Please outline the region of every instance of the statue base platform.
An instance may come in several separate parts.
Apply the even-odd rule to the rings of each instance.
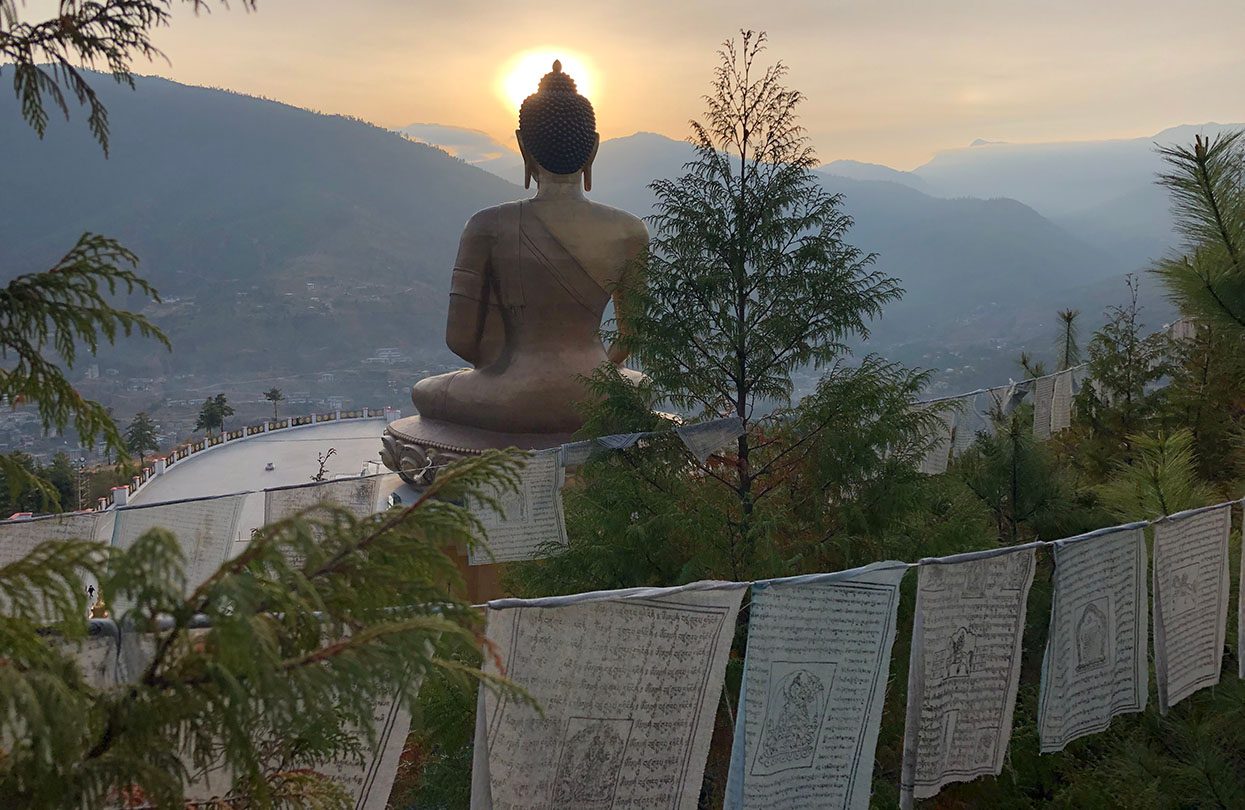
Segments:
[[[434,419],[412,416],[390,423],[386,429],[382,441],[381,459],[387,468],[399,474],[402,479],[413,486],[429,485],[441,467],[463,457],[480,454],[488,449],[503,449],[512,447],[525,450],[539,450],[558,446],[571,440],[571,434],[515,433],[492,431]]]

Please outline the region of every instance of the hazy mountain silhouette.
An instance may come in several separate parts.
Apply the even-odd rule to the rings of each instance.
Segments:
[[[1130,266],[1140,267],[1172,247],[1175,240],[1165,192],[1153,182],[1162,165],[1155,145],[1191,144],[1195,134],[1212,135],[1245,125],[1210,123],[1172,127],[1149,137],[1112,140],[1024,144],[1008,143],[976,143],[970,147],[943,151],[912,173],[926,182],[928,191],[942,196],[1011,197],[1020,200],[1087,241],[1114,254]]]
[[[356,364],[379,346],[395,346],[432,364],[452,360],[442,342],[448,286],[458,235],[472,211],[526,194],[520,187],[483,170],[496,143],[486,135],[432,124],[404,136],[344,117],[322,115],[266,100],[144,77],[133,93],[100,76],[96,84],[112,115],[112,157],[106,161],[77,112],[69,125],[56,118],[42,143],[19,118],[13,96],[0,93],[0,141],[6,145],[5,194],[0,195],[0,265],[7,276],[49,267],[84,229],[116,237],[142,257],[141,272],[158,285],[167,302],[150,309],[175,340],[172,357],[146,348],[129,356],[130,366],[221,373],[250,369],[310,370]],[[822,174],[826,187],[845,195],[845,208],[856,220],[848,239],[864,250],[878,252],[880,268],[900,278],[908,293],[879,324],[870,348],[927,365],[945,365],[939,352],[1022,345],[1045,333],[1055,307],[1080,305],[1073,288],[1105,281],[1130,268],[1012,199],[941,199],[898,183]],[[655,178],[677,175],[692,156],[690,145],[649,132],[603,142],[594,173],[593,199],[647,215],[654,200],[646,185]],[[452,138],[459,158],[409,138]]]
[[[1021,308],[1075,306],[1077,302],[1066,300],[1068,289],[1116,277],[1131,268],[1108,253],[1097,249],[1013,199],[938,198],[898,183],[855,179],[819,171],[825,188],[844,195],[844,209],[855,219],[847,240],[866,251],[878,252],[878,266],[900,279],[906,291],[903,300],[890,306],[871,343],[881,349],[913,341],[941,344],[949,334],[966,343],[998,339],[1013,344],[1032,337],[1032,322],[1014,317]],[[645,185],[653,178],[676,175],[694,154],[691,145],[649,132],[603,142],[594,171],[594,199],[639,213],[648,213],[655,199]]]
[[[498,142],[489,134],[479,130],[440,124],[416,123],[397,130],[416,140],[439,147],[470,164],[489,171],[510,182],[522,183],[523,161],[515,148]]]
[[[20,119],[12,93],[0,93],[0,143],[5,144],[5,193],[0,194],[0,267],[7,277],[49,267],[84,230],[113,236],[140,255],[141,270],[171,303],[153,309],[173,337],[175,355],[147,350],[134,360],[208,372],[225,366],[313,368],[361,358],[386,345],[446,358],[442,338],[450,272],[461,227],[474,210],[521,196],[521,189],[434,148],[359,121],[317,114],[275,102],[142,77],[134,93],[99,75],[94,82],[111,113],[111,157],[106,160],[76,109],[70,124],[55,117],[43,142]]]
[[[911,172],[897,170],[884,165],[843,159],[833,161],[820,167],[820,172],[856,180],[893,182],[928,192],[928,185],[922,178]]]

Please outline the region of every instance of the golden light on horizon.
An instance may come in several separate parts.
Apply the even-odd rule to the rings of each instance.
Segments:
[[[499,98],[506,104],[510,112],[517,113],[522,101],[529,95],[536,92],[541,78],[550,71],[555,60],[561,60],[563,70],[576,82],[578,92],[596,104],[598,89],[594,69],[586,58],[572,50],[553,47],[544,47],[518,53],[504,65],[499,72],[496,87]]]

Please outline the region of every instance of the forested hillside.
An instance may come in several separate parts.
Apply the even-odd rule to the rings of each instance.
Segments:
[[[0,266],[5,278],[49,267],[84,230],[113,236],[140,256],[140,271],[156,285],[167,302],[152,312],[173,340],[175,351],[113,360],[137,370],[219,372],[229,368],[300,370],[329,368],[363,358],[380,346],[396,346],[408,353],[441,355],[446,292],[459,230],[473,211],[520,195],[518,188],[433,148],[359,121],[316,114],[279,103],[152,78],[139,79],[134,93],[98,76],[96,84],[112,115],[111,151],[107,160],[83,126],[54,119],[43,142],[20,120],[12,93],[0,95],[0,142],[5,144],[4,194],[0,194]]]
[[[441,151],[361,122],[309,112],[271,101],[144,77],[133,92],[101,79],[97,84],[112,113],[112,149],[107,160],[84,129],[55,120],[43,143],[20,121],[11,96],[0,96],[0,129],[9,168],[0,202],[0,267],[7,277],[48,266],[84,230],[115,236],[141,257],[141,271],[157,285],[167,302],[149,311],[173,338],[174,354],[148,352],[109,358],[109,363],[138,376],[188,372],[224,377],[225,371],[296,372],[352,367],[381,346],[395,346],[429,366],[452,361],[441,341],[449,274],[460,228],[474,210],[524,195],[523,189]],[[1109,284],[1110,297],[1096,300],[1070,290],[1136,269],[1012,200],[940,199],[897,183],[822,174],[825,188],[845,195],[844,210],[856,220],[847,238],[864,250],[878,253],[880,266],[899,280],[907,295],[884,310],[869,347],[917,365],[957,369],[949,385],[975,385],[997,375],[1017,347],[1041,332],[1051,306],[1080,303],[1091,322],[1121,288]],[[651,211],[650,181],[676,175],[689,156],[688,144],[658,135],[642,134],[604,142],[597,160],[592,198],[645,215]],[[455,129],[424,125],[419,134],[443,141]],[[479,146],[480,132],[458,138]]]

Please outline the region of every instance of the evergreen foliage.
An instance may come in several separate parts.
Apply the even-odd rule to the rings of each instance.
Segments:
[[[168,348],[167,338],[143,315],[115,308],[110,301],[116,295],[140,294],[159,301],[156,291],[133,271],[138,259],[113,240],[86,233],[72,250],[45,272],[17,276],[0,290],[0,356],[9,362],[0,372],[0,397],[13,404],[34,403],[45,431],[63,432],[71,427],[85,446],[100,440],[111,452],[122,452],[125,440],[110,414],[100,403],[84,398],[66,377],[63,368],[72,368],[83,350],[93,354],[102,342],[113,343],[119,336],[135,334],[156,339]],[[22,463],[10,455],[0,455],[0,465],[15,497],[18,488],[36,481],[23,476]]]
[[[170,533],[154,529],[125,551],[88,541],[50,543],[0,569],[0,791],[5,806],[28,808],[183,807],[186,784],[219,765],[234,778],[223,807],[347,807],[342,789],[317,775],[313,768],[329,760],[360,755],[371,744],[373,708],[381,698],[413,703],[422,678],[437,671],[470,681],[482,676],[475,663],[453,653],[478,642],[477,614],[458,597],[463,586],[444,546],[473,543],[482,527],[459,503],[472,496],[486,503],[516,480],[517,459],[491,452],[448,468],[411,507],[362,520],[329,507],[261,529],[245,550],[202,583],[186,583],[184,557]],[[154,289],[133,272],[137,259],[113,240],[88,234],[49,272],[17,277],[0,292],[0,353],[13,364],[0,373],[0,396],[11,403],[34,402],[47,430],[73,424],[84,444],[102,438],[108,454],[123,452],[126,442],[108,411],[74,391],[56,360],[71,368],[79,351],[133,333],[169,342],[144,316],[111,307],[110,297],[135,293],[158,300]],[[24,23],[13,0],[0,0],[0,59],[12,73],[23,116],[41,136],[48,125],[47,101],[68,115],[67,92],[89,108],[88,126],[107,153],[109,119],[80,65],[103,62],[117,81],[132,84],[131,59],[161,55],[149,39],[153,28],[167,24],[174,0],[114,0],[59,4],[56,18]],[[85,578],[97,580],[129,644],[136,638],[146,663],[121,688],[88,682],[72,654],[88,633]],[[0,472],[12,498],[55,499],[30,459],[16,455],[0,457]],[[215,428],[234,411],[220,394],[205,414]],[[65,464],[55,460],[52,481],[59,485]],[[186,0],[197,11],[209,8],[207,0]],[[133,432],[140,456],[146,441]]]
[[[48,482],[56,491],[58,503],[63,510],[68,511],[82,507],[77,502],[77,472],[67,453],[59,452],[54,455],[44,476]]]
[[[27,454],[17,451],[5,455],[6,463],[0,471],[0,480],[4,485],[0,492],[0,518],[18,512],[35,512],[47,510],[58,504],[55,499],[59,494],[59,488],[54,486],[48,479],[47,473]]]
[[[125,447],[128,452],[139,457],[141,467],[145,462],[145,455],[149,452],[155,452],[159,450],[159,444],[155,425],[146,412],[138,412],[127,427],[125,433]]]
[[[1245,355],[1240,350],[1240,334],[1232,329],[1201,324],[1190,338],[1173,343],[1172,382],[1165,395],[1173,426],[1185,425],[1192,435],[1199,476],[1209,482],[1239,477],[1238,449],[1241,439],[1241,420],[1245,412]]]
[[[1080,348],[1078,341],[1079,331],[1077,320],[1080,314],[1079,310],[1074,309],[1062,310],[1058,313],[1061,329],[1061,334],[1058,347],[1058,370],[1064,370],[1072,367],[1079,363],[1081,355]]]
[[[1176,146],[1159,149],[1168,169],[1158,180],[1169,192],[1178,229],[1185,238],[1184,254],[1161,261],[1155,269],[1180,311],[1211,325],[1228,330],[1239,336],[1245,329],[1245,139],[1245,133],[1239,131],[1205,139],[1198,135],[1192,147]]]
[[[1071,528],[1070,534],[1079,529],[1072,521],[1079,508],[1077,501],[1077,481],[1062,468],[1054,451],[1032,436],[1032,406],[1023,406],[1006,417],[997,419],[994,436],[980,436],[971,451],[958,462],[956,473],[990,511],[998,538],[1013,544],[1030,540],[1037,536],[1050,537],[1060,533],[1062,528]]]
[[[170,346],[164,334],[143,315],[113,307],[112,298],[137,294],[158,301],[156,289],[136,274],[137,257],[112,239],[88,233],[48,271],[16,276],[0,293],[0,356],[13,364],[0,372],[0,398],[12,404],[35,402],[45,430],[64,431],[71,423],[84,446],[101,439],[108,454],[120,454],[126,443],[110,414],[99,403],[86,399],[69,383],[57,361],[72,369],[81,348],[94,355],[102,340],[113,344],[119,335],[140,334]],[[68,117],[67,92],[88,108],[88,127],[107,155],[108,113],[87,80],[83,65],[105,64],[115,80],[134,86],[130,67],[134,58],[163,56],[150,40],[153,29],[167,24],[175,0],[105,0],[89,3],[60,3],[57,16],[41,21],[23,20],[16,0],[0,0],[0,61],[11,74],[23,117],[42,137],[47,128],[49,102]],[[0,468],[14,498],[25,487],[36,487],[49,499],[55,495],[47,482],[30,476],[19,458],[0,454]],[[209,9],[208,0],[186,0],[197,11]],[[255,0],[241,0],[250,9]]]
[[[460,503],[470,497],[494,504],[493,494],[517,483],[517,457],[493,451],[447,468],[413,505],[357,521],[346,511],[324,506],[260,530],[246,549],[202,583],[184,583],[184,560],[175,539],[162,529],[150,532],[125,551],[90,542],[46,544],[24,559],[0,569],[0,644],[6,663],[0,669],[0,794],[15,806],[37,808],[104,807],[124,796],[167,808],[181,807],[187,781],[213,765],[233,774],[237,806],[342,807],[340,789],[317,777],[313,769],[330,758],[358,756],[370,742],[374,704],[392,695],[413,704],[423,676],[438,671],[463,680],[484,677],[454,652],[478,643],[478,614],[456,595],[461,582],[444,546],[475,543],[482,526]],[[105,599],[126,633],[141,633],[142,667],[121,687],[96,686],[84,681],[72,657],[72,645],[87,634],[83,577],[97,576]],[[38,626],[49,622],[68,644],[48,644]]]
[[[1209,487],[1197,479],[1192,434],[1185,429],[1167,436],[1142,435],[1131,437],[1132,457],[1119,459],[1113,464],[1112,477],[1098,489],[1104,506],[1122,520],[1149,519],[1212,503],[1214,495]]]
[[[154,29],[167,25],[178,0],[103,0],[87,3],[60,3],[56,17],[32,22],[21,19],[17,0],[0,0],[0,61],[11,63],[14,90],[21,103],[22,115],[41,137],[49,123],[48,102],[69,117],[67,92],[88,109],[88,127],[107,154],[109,129],[107,111],[88,81],[82,65],[104,65],[116,81],[133,87],[132,63],[136,57],[151,60],[165,56],[151,41]],[[211,0],[181,0],[198,12],[210,10]],[[254,9],[256,0],[241,0],[240,5]]]
[[[1142,307],[1138,304],[1137,279],[1131,276],[1127,278],[1128,302],[1108,309],[1109,321],[1093,336],[1088,347],[1088,369],[1093,385],[1084,387],[1078,399],[1078,408],[1092,426],[1089,441],[1098,446],[1089,458],[1095,474],[1101,476],[1107,468],[1097,466],[1095,460],[1109,460],[1122,451],[1127,457],[1130,446],[1130,437],[1143,430],[1144,426],[1157,415],[1170,392],[1158,384],[1173,371],[1173,343],[1166,332],[1156,331],[1142,319]]]
[[[234,409],[228,403],[227,398],[223,393],[207,398],[201,408],[196,421],[195,430],[205,430],[210,437],[213,430],[223,431],[225,419],[234,414]]]
[[[275,421],[278,417],[278,406],[280,402],[284,401],[285,397],[280,389],[274,387],[263,393],[264,399],[273,403],[273,418]]]
[[[787,70],[781,62],[763,68],[758,62],[765,49],[765,35],[745,30],[739,43],[727,42],[721,50],[703,120],[691,124],[696,155],[679,178],[652,183],[657,200],[648,269],[624,295],[615,339],[635,356],[652,381],[653,396],[699,418],[737,414],[748,427],[730,464],[702,468],[701,473],[724,489],[713,497],[734,499],[726,529],[723,572],[745,572],[770,528],[754,511],[809,454],[827,425],[810,423],[811,411],[794,420],[789,410],[793,371],[806,366],[831,367],[847,353],[846,340],[867,334],[868,321],[901,294],[895,281],[873,268],[874,258],[843,241],[852,221],[841,210],[841,197],[825,192],[812,171],[818,163],[795,114],[804,97],[783,84]],[[898,370],[886,366],[899,386],[909,383]]]

